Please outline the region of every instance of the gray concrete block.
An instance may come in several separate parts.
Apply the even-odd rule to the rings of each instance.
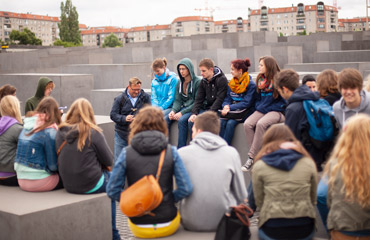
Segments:
[[[80,64],[61,66],[61,73],[82,74],[90,74],[94,76],[94,88],[96,89],[119,88],[127,86],[130,78],[135,76],[142,80],[142,86],[146,87],[150,86],[151,80],[151,63],[142,63],[140,64]]]
[[[349,33],[345,33],[347,34],[343,34],[342,37],[342,41],[353,41],[354,39],[353,38],[353,34]]]
[[[320,52],[325,51],[329,51],[330,47],[329,46],[329,41],[318,41],[316,42],[317,46],[317,51]]]
[[[318,52],[314,53],[314,59],[313,59],[315,63],[324,62],[364,62],[369,61],[370,63],[370,50],[349,50],[345,51],[326,51]]]
[[[108,49],[106,50],[112,54],[114,64],[124,64],[139,63],[150,62],[150,64],[153,60],[153,48],[151,47],[128,47],[124,46],[126,47],[120,48]]]
[[[103,89],[95,90],[91,91],[91,97],[92,95],[91,102],[92,106],[96,115],[103,115],[110,116],[110,112],[112,108],[114,100],[114,98],[120,95],[125,89],[126,88],[119,88],[115,89]]]
[[[97,124],[101,129],[102,127],[103,133],[104,135],[108,145],[113,153],[114,149],[114,140],[115,128],[115,124],[110,118],[110,116],[95,115],[95,119]],[[120,210],[118,209],[117,209],[118,211]]]
[[[33,193],[23,191],[17,187],[12,187],[0,186],[0,191],[2,194],[0,201],[0,230],[2,239],[16,240],[31,239],[29,240],[69,239],[73,240],[108,239],[112,239],[111,216],[111,206],[110,201],[105,193],[99,194],[84,195],[70,194],[63,189],[50,192]]]
[[[54,81],[55,87],[50,96],[54,97],[60,106],[70,106],[74,100],[80,97],[84,97],[90,100],[91,96],[91,91],[93,88],[93,80],[92,75],[80,74],[57,74],[25,73],[23,74],[0,74],[0,86],[8,83],[16,87],[17,91],[17,96],[21,103],[21,111],[23,116],[24,110],[26,100],[30,97],[34,96],[36,91],[38,80],[42,77],[48,77]]]
[[[195,39],[191,41],[192,46],[192,50],[207,50],[214,49],[223,48],[223,40],[221,39]]]
[[[89,59],[88,62],[90,64],[113,64],[113,58],[112,54],[108,52],[99,53],[91,52],[93,53],[89,53],[88,58]]]

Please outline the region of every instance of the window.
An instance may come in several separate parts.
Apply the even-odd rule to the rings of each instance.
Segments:
[[[301,26],[297,26],[296,29],[299,30],[304,30],[305,29],[305,25],[299,25]]]
[[[297,19],[297,24],[300,24],[305,23],[305,19]]]
[[[177,22],[176,25],[177,27],[181,27],[182,26],[182,22]]]
[[[322,29],[326,27],[325,26],[324,24],[320,24],[319,27],[320,28]]]
[[[319,4],[318,6],[317,4],[317,8],[319,11],[323,11],[324,9],[324,5],[323,4]]]
[[[325,18],[318,18],[318,22],[321,23],[325,22]]]
[[[267,26],[268,24],[268,22],[261,22],[261,26]]]

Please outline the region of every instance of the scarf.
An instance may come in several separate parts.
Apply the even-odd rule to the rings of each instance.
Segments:
[[[273,85],[273,81],[272,79],[270,83],[267,87],[267,80],[264,75],[260,75],[262,76],[258,79],[258,89],[262,90],[264,92],[270,92],[274,90]]]
[[[234,77],[229,81],[228,85],[233,92],[239,94],[245,92],[250,80],[248,72],[245,72],[240,79],[238,79]]]

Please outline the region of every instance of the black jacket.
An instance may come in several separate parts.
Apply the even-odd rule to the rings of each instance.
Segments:
[[[129,128],[130,122],[126,122],[127,115],[136,115],[139,109],[143,107],[146,104],[150,104],[150,96],[142,90],[134,106],[132,104],[128,96],[127,87],[124,92],[120,95],[114,99],[114,101],[110,115],[111,120],[116,123],[115,126],[115,130],[122,139],[126,141],[129,133]]]
[[[55,141],[56,149],[59,149],[60,146],[66,139],[67,143],[62,149],[58,158],[58,168],[60,176],[61,177],[65,188],[68,192],[80,194],[86,193],[94,188],[103,174],[103,167],[112,166],[113,164],[113,155],[109,147],[103,134],[93,129],[91,131],[91,142],[87,137],[84,148],[80,152],[77,148],[79,130],[68,127],[62,127],[57,132]]]
[[[201,109],[207,110],[218,111],[218,109],[221,109],[222,104],[226,96],[227,92],[228,85],[228,81],[221,69],[216,66],[214,68],[214,74],[213,78],[209,81],[206,79],[202,79],[200,84],[193,108],[192,109],[192,114],[198,114]]]

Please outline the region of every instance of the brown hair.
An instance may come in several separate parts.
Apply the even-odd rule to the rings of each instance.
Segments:
[[[0,110],[1,116],[8,116],[14,118],[20,123],[22,124],[23,123],[22,121],[20,109],[20,104],[18,98],[12,95],[6,95],[8,96],[4,96],[2,100],[0,102]]]
[[[157,58],[153,61],[152,65],[152,69],[154,70],[158,68],[162,68],[167,67],[167,64],[168,62],[166,58],[160,59],[162,58]]]
[[[205,112],[200,114],[195,118],[194,125],[195,129],[205,131],[210,132],[214,134],[218,135],[220,131],[220,121],[218,116],[215,112],[211,111],[207,111]]]
[[[161,132],[167,136],[168,134],[167,124],[165,120],[164,121],[164,116],[160,108],[151,106],[146,106],[142,108],[141,108],[138,113],[135,117],[133,121],[130,125],[130,133],[128,139],[129,143],[130,143],[135,134],[136,134],[143,131],[152,130],[156,130]]]
[[[242,73],[248,72],[248,68],[251,66],[250,59],[248,58],[244,59],[246,60],[239,59],[233,60],[231,63],[234,68],[238,70],[242,69]]]
[[[53,89],[55,88],[55,85],[53,81],[50,82],[46,84],[48,85],[45,86],[45,90],[50,88]]]
[[[299,76],[296,71],[295,71],[291,69],[285,69],[280,72],[277,75],[275,82],[275,88],[280,88],[285,87],[292,91],[296,90],[299,86]]]
[[[66,117],[65,122],[58,127],[68,126],[78,130],[79,135],[78,138],[78,142],[77,147],[80,152],[85,145],[86,139],[89,139],[89,143],[91,144],[91,129],[94,129],[99,132],[103,131],[96,124],[93,108],[88,100],[84,98],[79,98],[72,103],[71,107],[67,113]]]
[[[278,72],[280,72],[280,69],[278,65],[276,59],[271,56],[264,56],[259,59],[259,62],[263,60],[266,68],[266,72],[264,75],[267,80],[267,85],[270,85],[271,81],[274,81],[276,77]],[[276,88],[274,86],[273,95],[274,99],[278,98],[279,94]],[[259,73],[256,79],[257,79],[256,83],[258,84],[259,79],[263,76],[261,75],[263,74]],[[257,92],[260,93],[260,90],[257,86]]]
[[[290,128],[285,125],[281,124],[274,124],[268,129],[264,135],[263,140],[262,148],[254,159],[259,160],[265,155],[280,149],[280,145],[285,142],[291,142],[293,143],[297,146],[293,148],[292,149],[300,153],[306,157],[312,158],[302,145],[296,138],[290,129]]]
[[[141,80],[137,77],[134,77],[130,78],[129,82],[129,86],[135,85],[142,84]]]
[[[215,65],[212,59],[208,58],[205,58],[201,60],[199,64],[199,67],[203,66],[207,68],[208,69],[214,68]]]
[[[31,114],[43,113],[46,115],[44,124],[35,129],[34,129],[27,135],[32,135],[34,132],[43,130],[51,125],[55,123],[58,125],[61,123],[61,114],[58,108],[59,106],[56,100],[52,97],[48,96],[49,97],[44,97],[40,102],[34,112],[28,112],[27,115],[28,116]]]
[[[16,92],[16,88],[13,86],[9,84],[7,84],[3,85],[0,89],[0,102],[1,100],[4,96],[10,95],[14,95]]]
[[[338,76],[338,86],[340,91],[343,88],[356,88],[360,91],[362,90],[363,86],[363,79],[361,74],[357,69],[351,68],[346,68],[341,71]]]
[[[334,70],[328,69],[323,71],[317,76],[316,82],[317,80],[317,85],[318,93],[319,91],[321,97],[325,97],[328,96],[329,93],[334,93],[339,92],[338,87],[338,77],[337,73]]]

